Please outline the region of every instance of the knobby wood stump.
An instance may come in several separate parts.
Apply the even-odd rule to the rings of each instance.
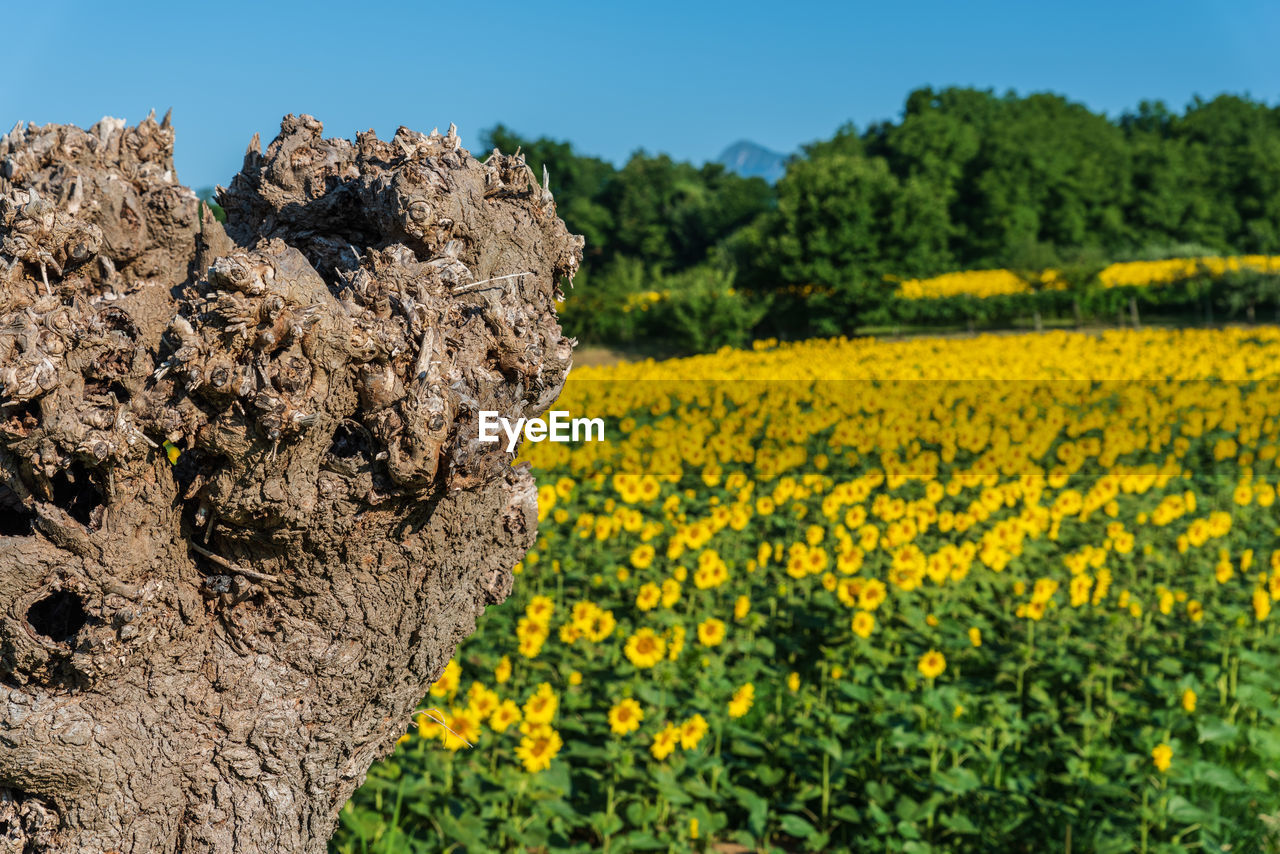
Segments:
[[[18,125],[0,141],[0,852],[323,852],[340,810],[376,759],[390,752],[416,706],[484,609],[509,595],[512,567],[535,541],[535,481],[497,444],[478,442],[478,412],[491,409],[510,419],[540,415],[557,398],[569,368],[574,342],[562,335],[553,306],[581,260],[583,238],[568,234],[549,192],[518,154],[473,159],[454,132],[327,140],[317,119],[290,115],[264,153],[254,137],[241,170],[219,195],[226,227],[174,176],[171,122],[103,120],[93,127]]]

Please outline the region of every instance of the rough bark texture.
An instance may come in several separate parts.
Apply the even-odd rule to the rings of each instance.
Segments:
[[[555,400],[570,365],[572,342],[562,336],[553,310],[560,280],[576,271],[583,240],[568,234],[550,196],[518,155],[473,160],[456,136],[399,131],[391,141],[323,139],[319,121],[290,115],[264,154],[255,140],[221,201],[229,217],[225,229],[174,176],[170,122],[104,120],[87,131],[72,126],[14,127],[0,145],[0,852],[321,852],[342,807],[375,759],[391,750],[415,707],[484,608],[509,594],[512,567],[536,536],[536,492],[529,471],[513,468],[499,445],[478,443],[478,410],[533,417]]]

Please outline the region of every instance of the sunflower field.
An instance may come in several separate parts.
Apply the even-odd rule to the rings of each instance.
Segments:
[[[512,598],[487,612],[425,700],[415,723],[343,811],[333,852],[546,851],[1265,851],[1280,848],[1280,611],[1280,530],[1275,511],[1280,420],[1280,328],[1155,330],[894,341],[824,340],[574,371],[556,408],[607,421],[604,443],[524,445],[539,482],[539,542],[519,566]]]
[[[1232,273],[1251,272],[1265,274],[1280,274],[1280,256],[1251,255],[1222,257],[1174,258],[1152,261],[1135,261],[1114,263],[1107,266],[1097,275],[1102,288],[1142,288],[1166,285],[1198,277],[1216,279]],[[924,279],[901,281],[896,294],[905,299],[937,299],[959,296],[983,298],[994,296],[1031,293],[1033,289],[1029,283],[1011,270],[998,269],[957,272]],[[1069,282],[1056,270],[1043,270],[1039,276],[1049,290],[1062,290],[1069,287]]]

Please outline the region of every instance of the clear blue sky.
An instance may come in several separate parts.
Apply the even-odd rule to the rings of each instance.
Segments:
[[[903,2],[646,2],[482,3],[292,2],[253,4],[220,0],[123,3],[21,0],[4,4],[5,66],[0,75],[0,122],[6,131],[15,120],[90,124],[106,113],[137,122],[151,109],[174,108],[179,177],[194,188],[229,182],[254,131],[269,142],[286,112],[312,113],[336,136],[371,128],[386,137],[400,124],[423,130],[456,122],[465,146],[476,148],[480,132],[501,121],[523,134],[570,140],[578,150],[621,163],[638,147],[701,163],[743,137],[782,152],[831,134],[845,121],[858,124],[898,116],[907,92],[922,85],[968,85],[1023,92],[1053,90],[1113,116],[1149,97],[1180,109],[1195,94],[1246,93],[1274,104],[1280,101],[1280,4],[1264,2]]]

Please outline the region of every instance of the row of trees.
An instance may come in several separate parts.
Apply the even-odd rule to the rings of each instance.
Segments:
[[[506,151],[522,146],[535,170],[548,166],[560,211],[570,228],[587,236],[586,274],[591,286],[577,295],[567,315],[579,336],[615,339],[644,333],[627,314],[664,320],[684,340],[708,311],[725,323],[761,325],[771,334],[826,334],[850,331],[869,307],[883,306],[896,278],[921,277],[958,269],[1001,267],[1023,269],[1194,252],[1215,253],[1280,253],[1280,108],[1234,95],[1194,101],[1180,114],[1155,101],[1112,120],[1053,93],[1022,96],[959,88],[912,91],[899,121],[841,128],[832,138],[803,146],[776,187],[728,173],[718,164],[695,166],[639,151],[621,168],[575,153],[569,143],[524,139],[502,125],[492,130],[490,142]],[[636,289],[666,291],[674,303],[666,315],[618,311]],[[747,327],[683,342],[698,347],[734,342],[752,331]],[[731,287],[741,306],[715,304]]]

